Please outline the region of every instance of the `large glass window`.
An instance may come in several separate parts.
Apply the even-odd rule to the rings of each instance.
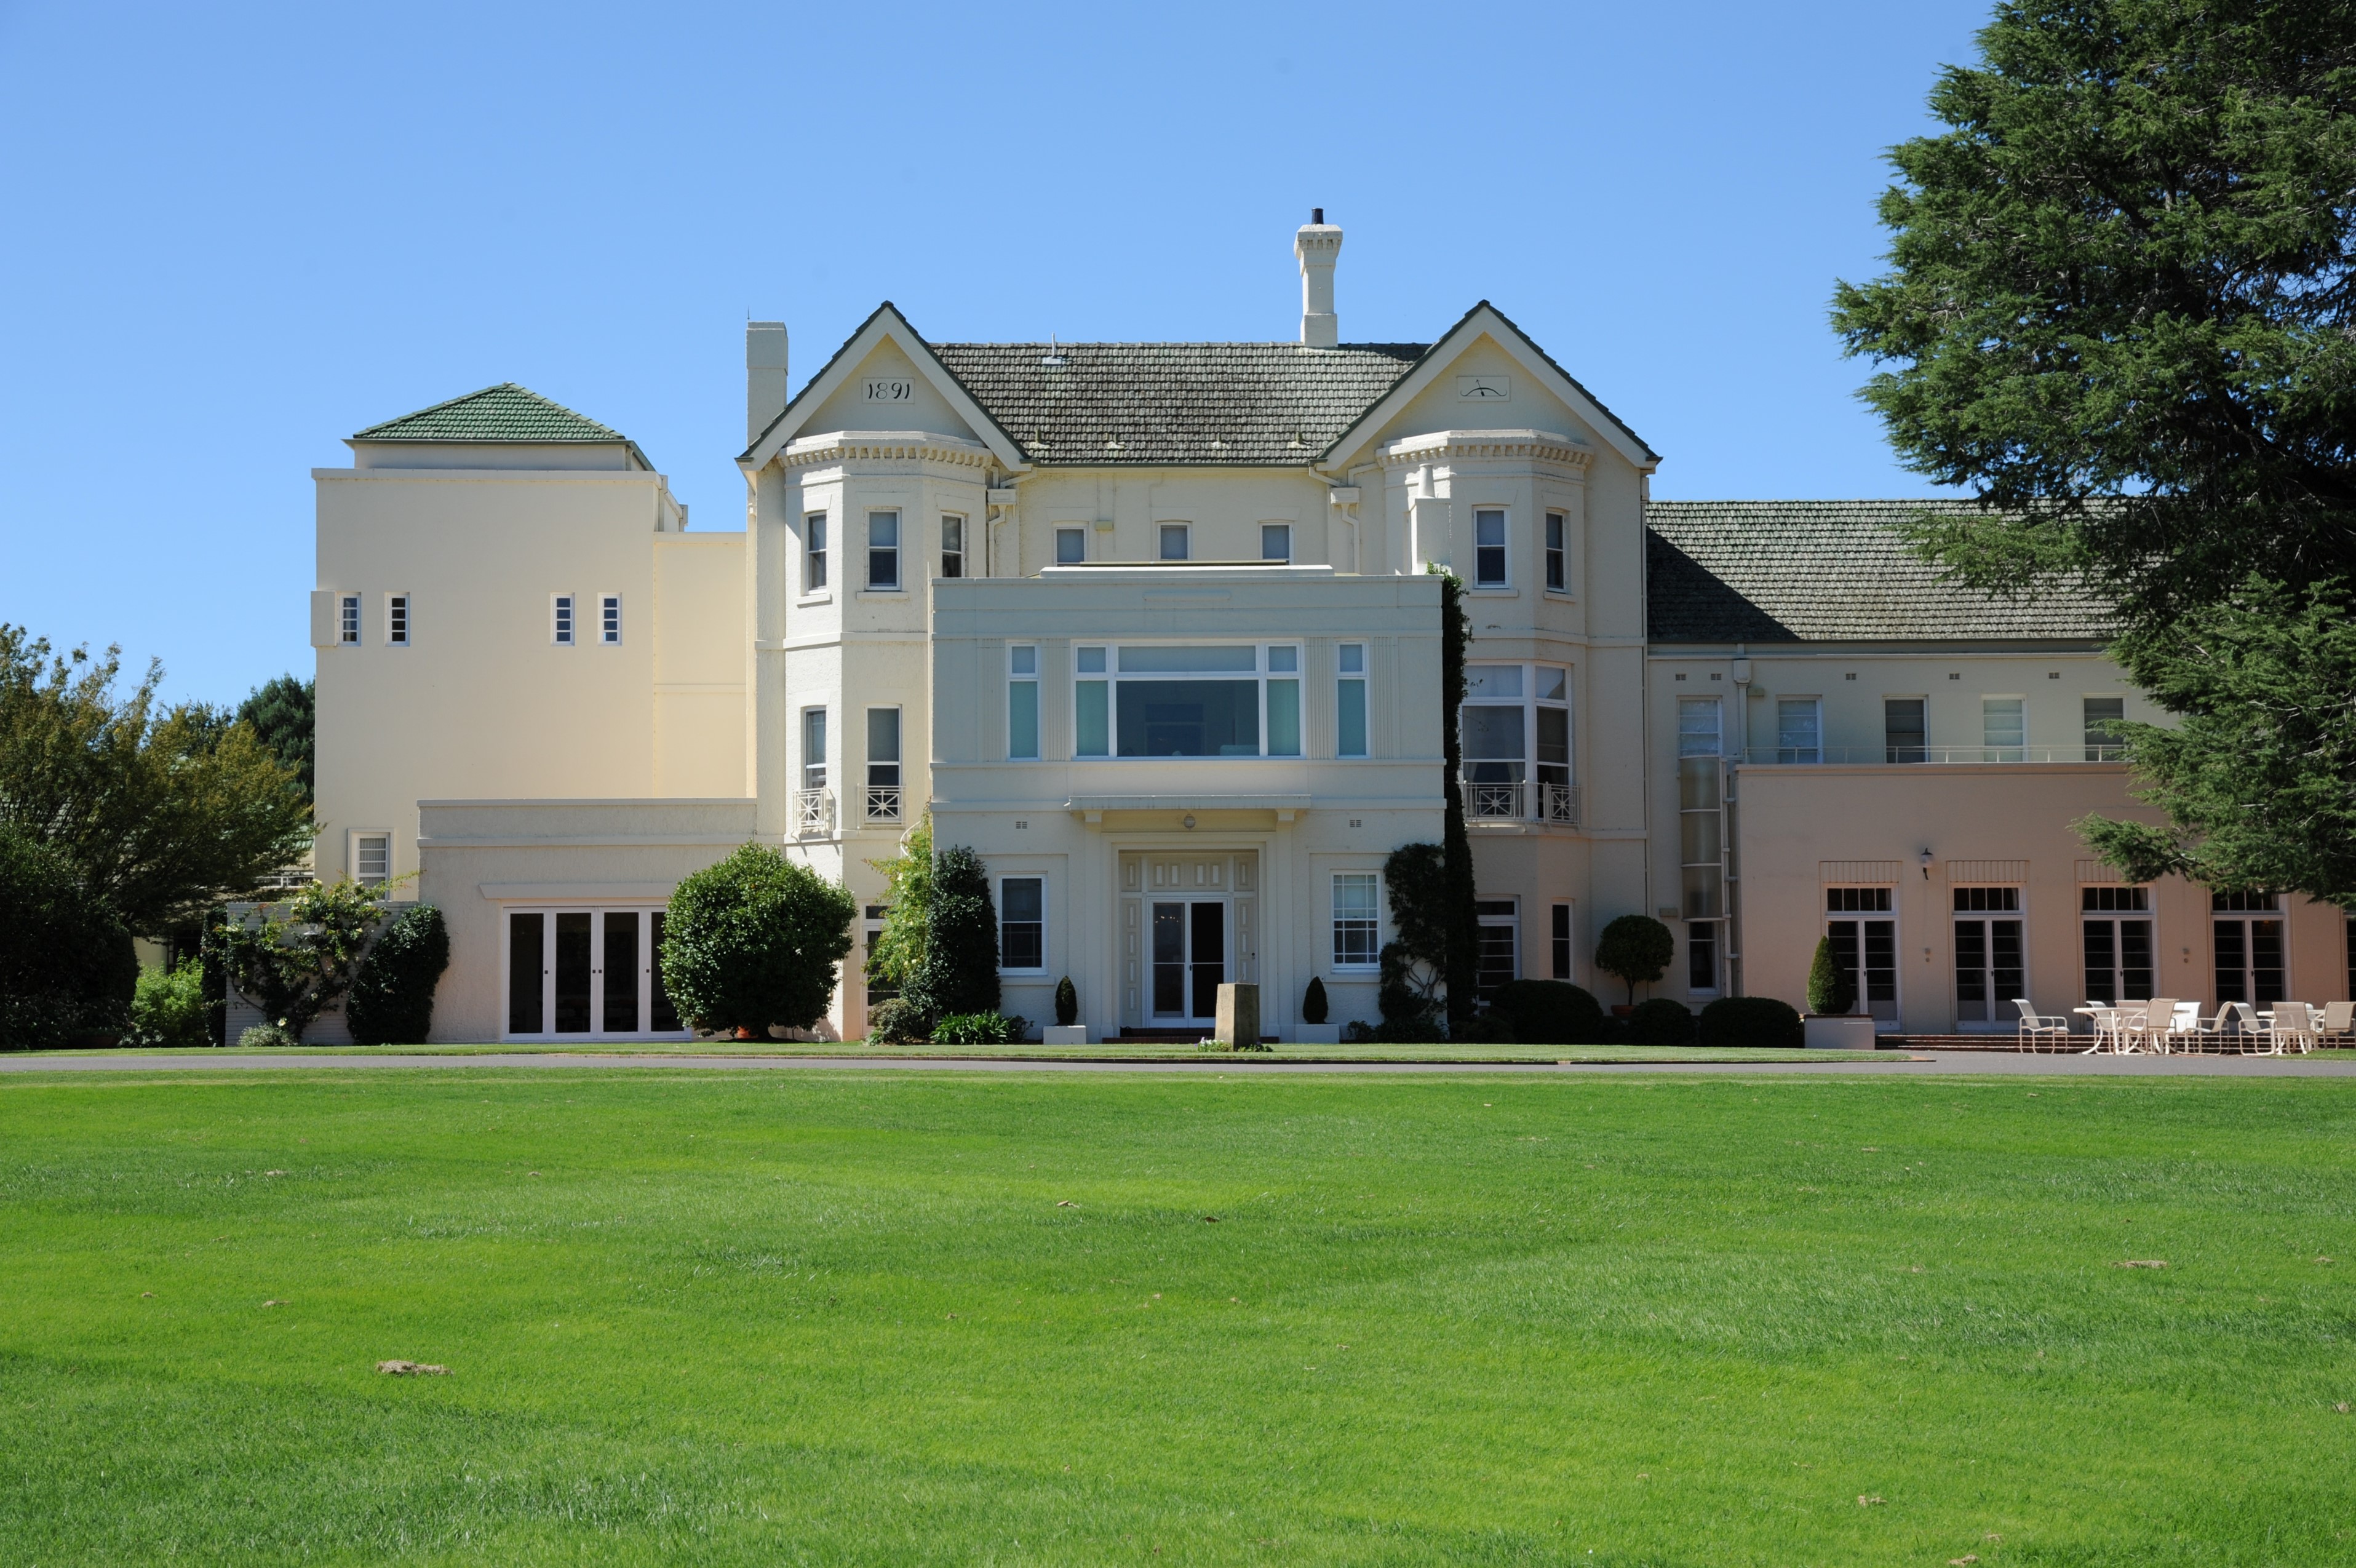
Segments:
[[[1012,972],[1039,972],[1044,969],[1044,879],[1036,876],[1005,877],[1001,884],[1001,969]]]
[[[2124,740],[2117,727],[2124,720],[2124,699],[2120,697],[2088,697],[2083,700],[2083,739],[2086,761],[2115,760],[2124,756]]]
[[[1335,873],[1333,879],[1333,965],[1338,969],[1371,969],[1377,965],[1379,951],[1378,875],[1371,872]]]
[[[1886,762],[1893,764],[1927,762],[1926,701],[1922,698],[1888,698],[1884,700]]]
[[[1504,587],[1509,585],[1507,540],[1507,514],[1503,509],[1476,509],[1474,512],[1475,542],[1475,587]]]
[[[900,586],[899,556],[900,513],[896,510],[881,510],[868,513],[868,588],[878,590],[895,590]]]
[[[1009,648],[1008,756],[1012,760],[1031,760],[1039,757],[1039,713],[1038,648],[1034,645],[1016,645]]]
[[[1279,757],[1301,755],[1299,643],[1082,647],[1076,650],[1075,754],[1081,757]]]
[[[1366,647],[1362,643],[1345,643],[1337,648],[1337,755],[1345,757],[1362,757],[1368,755],[1367,741]]]
[[[2084,1001],[2113,1005],[2124,1000],[2148,1000],[2155,983],[2154,940],[2147,889],[2142,886],[2091,886],[2082,887],[2082,940],[2083,958]]]
[[[1985,759],[1993,762],[2019,762],[2025,760],[2025,702],[2019,697],[1983,697],[1983,716]]]
[[[1823,761],[1820,699],[1813,697],[1785,697],[1777,701],[1777,762],[1787,764],[1815,764]]]
[[[1570,722],[1567,668],[1553,665],[1474,664],[1467,667],[1467,696],[1460,718],[1467,814],[1478,818],[1528,818],[1568,822],[1577,821],[1570,775]]]

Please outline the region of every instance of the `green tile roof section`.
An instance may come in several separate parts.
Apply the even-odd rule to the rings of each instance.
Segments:
[[[1331,349],[1272,343],[944,343],[929,345],[942,363],[1022,448],[1027,459],[1041,466],[1308,466],[1416,365],[1424,344],[1345,344]]]
[[[391,442],[625,443],[628,439],[616,431],[514,382],[488,387],[364,429],[350,439]]]
[[[1903,532],[1909,522],[1923,514],[1977,515],[1978,508],[1969,500],[1650,501],[1646,507],[1648,639],[1655,644],[1810,641],[2103,640],[2112,630],[2110,607],[2074,582],[2053,582],[2019,597],[1983,594],[1944,579],[1940,569],[1918,556]]]

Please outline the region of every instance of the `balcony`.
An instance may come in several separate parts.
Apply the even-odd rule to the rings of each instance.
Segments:
[[[1863,747],[1772,746],[1748,748],[1739,759],[1751,765],[1872,765],[1876,766],[2119,763],[2125,761],[2125,746],[2083,745],[2064,746],[1937,746],[1906,745]]]
[[[799,790],[794,793],[793,812],[796,836],[805,838],[827,836],[830,832],[833,817],[833,804],[830,792],[823,789]]]
[[[1493,781],[1467,778],[1461,780],[1467,821],[1527,822],[1563,826],[1576,826],[1579,821],[1579,789],[1577,785],[1551,780]]]

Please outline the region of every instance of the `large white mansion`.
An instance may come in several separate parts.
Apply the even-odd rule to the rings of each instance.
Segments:
[[[1918,502],[1653,502],[1654,451],[1495,307],[1477,304],[1428,344],[1339,342],[1332,282],[1343,233],[1318,220],[1295,235],[1304,295],[1298,343],[931,343],[886,303],[790,397],[784,325],[748,327],[744,532],[699,534],[635,442],[518,385],[495,386],[358,433],[349,467],[317,469],[318,874],[409,875],[448,918],[455,952],[434,1011],[437,1039],[580,1039],[679,1033],[651,970],[659,914],[676,880],[748,840],[785,845],[880,912],[878,861],[927,809],[939,843],[974,845],[996,879],[1007,1009],[1040,1021],[1066,974],[1096,1034],[1204,1026],[1219,980],[1258,981],[1267,1028],[1290,1041],[1374,1017],[1386,854],[1442,834],[1440,564],[1467,583],[1476,639],[1462,727],[1487,977],[1564,977],[1621,1000],[1590,961],[1601,925],[1632,911],[1668,922],[1679,952],[1653,993],[1699,1004],[1731,991],[1799,999],[1815,941],[1828,932],[1888,1029],[2011,1028],[2013,996],[2061,1013],[2088,997],[2346,995],[2349,928],[2337,909],[2117,885],[2069,830],[2074,817],[2137,807],[2104,725],[2154,712],[2100,653],[2100,607],[2066,597],[1991,602],[1941,583],[1898,538]],[[853,961],[827,1032],[862,1035],[867,997]],[[1299,1018],[1312,975],[1333,1002],[1324,1031]]]

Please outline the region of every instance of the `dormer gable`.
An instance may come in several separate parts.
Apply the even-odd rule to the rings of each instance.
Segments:
[[[984,446],[1005,469],[1020,472],[1028,467],[1020,449],[889,301],[880,306],[737,460],[747,471],[757,472],[798,437],[834,432],[926,432]]]

